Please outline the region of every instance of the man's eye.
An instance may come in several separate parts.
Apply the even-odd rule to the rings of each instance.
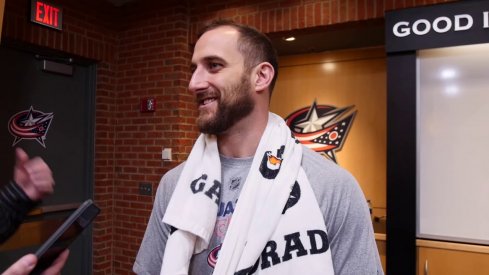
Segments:
[[[214,71],[219,69],[223,67],[222,66],[220,63],[211,62],[210,64],[209,62],[209,68],[210,70],[214,70]]]

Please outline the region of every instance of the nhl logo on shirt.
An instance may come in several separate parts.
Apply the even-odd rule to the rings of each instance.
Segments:
[[[355,106],[350,106],[341,108],[325,105],[317,105],[315,101],[310,107],[305,107],[298,110],[289,115],[286,119],[286,123],[289,127],[294,135],[302,144],[336,162],[335,152],[340,151],[345,141],[357,111],[353,110]]]

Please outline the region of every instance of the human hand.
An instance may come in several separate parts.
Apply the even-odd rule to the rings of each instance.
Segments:
[[[37,257],[33,254],[29,254],[27,255],[26,255],[21,258],[7,269],[2,275],[25,275],[30,273],[34,268],[37,263]]]
[[[16,163],[14,169],[14,180],[24,191],[31,200],[37,201],[52,193],[54,186],[54,180],[52,176],[52,173],[48,165],[39,157],[35,157],[30,159],[26,152],[20,148],[16,148]]]
[[[49,268],[48,268],[41,273],[43,275],[59,275],[67,260],[69,255],[69,250],[67,249],[65,249],[56,259]]]
[[[34,254],[29,254],[22,257],[5,271],[1,275],[27,275],[33,270],[37,263],[38,259]],[[45,270],[42,274],[45,275],[53,275],[60,274],[61,269],[63,268],[65,264],[69,254],[69,250],[66,250],[61,253],[49,268]]]

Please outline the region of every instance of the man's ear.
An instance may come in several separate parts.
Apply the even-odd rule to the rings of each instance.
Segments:
[[[255,69],[256,74],[255,77],[256,77],[255,84],[255,90],[258,92],[265,91],[270,85],[275,74],[274,68],[271,64],[267,62],[263,62],[258,65]]]

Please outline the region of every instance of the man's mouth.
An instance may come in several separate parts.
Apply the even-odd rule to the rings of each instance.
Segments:
[[[203,93],[199,95],[197,95],[197,102],[199,107],[204,107],[218,100],[218,96],[214,95],[216,94],[207,93]]]
[[[211,98],[206,98],[202,100],[201,100],[199,105],[204,106],[213,102],[217,100],[217,98],[213,97]]]

